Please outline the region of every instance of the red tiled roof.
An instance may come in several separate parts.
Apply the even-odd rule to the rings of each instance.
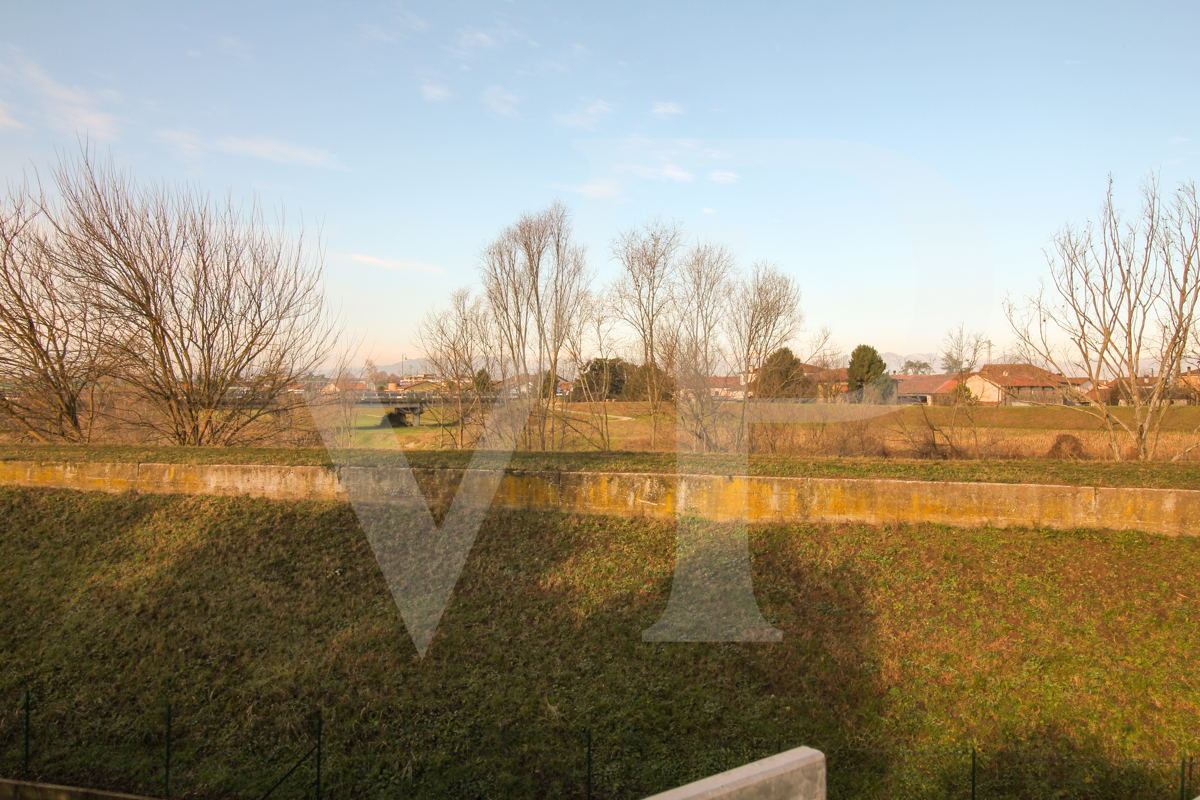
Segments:
[[[983,366],[976,374],[998,386],[1013,388],[1059,388],[1070,380],[1030,364],[989,364]]]
[[[960,383],[955,376],[947,374],[939,375],[897,375],[891,376],[898,382],[897,395],[949,394]]]
[[[713,376],[709,378],[709,388],[716,389],[724,389],[739,388],[741,384],[739,376]]]
[[[823,383],[844,382],[848,381],[848,368],[841,368],[830,370],[822,370],[811,374],[814,380],[818,383]]]

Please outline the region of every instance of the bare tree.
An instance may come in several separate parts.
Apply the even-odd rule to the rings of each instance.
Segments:
[[[1195,324],[1197,301],[1200,296],[1200,208],[1195,183],[1182,183],[1164,207],[1157,182],[1150,178],[1142,185],[1142,206],[1136,221],[1125,223],[1114,205],[1111,178],[1098,223],[1065,227],[1055,236],[1053,253],[1049,254],[1052,293],[1044,284],[1039,294],[1019,305],[1008,300],[1004,310],[1018,341],[1019,354],[1063,374],[1084,374],[1094,391],[1086,393],[1064,382],[1063,391],[1081,410],[1098,418],[1108,431],[1112,456],[1121,459],[1121,433],[1132,438],[1139,460],[1154,457],[1159,430]],[[1108,380],[1123,393],[1132,412],[1129,420],[1111,412],[1100,388]]]
[[[917,428],[917,432],[909,437],[918,452],[927,455],[940,455],[946,457],[959,457],[966,453],[964,444],[960,439],[959,430],[962,425],[969,425],[975,443],[974,452],[979,455],[979,431],[976,424],[975,401],[967,385],[967,378],[979,365],[991,344],[984,333],[967,330],[965,323],[960,323],[946,334],[938,354],[944,372],[955,375],[957,384],[951,393],[951,408],[948,419],[941,425],[926,406],[921,406],[922,423]]]
[[[229,198],[218,204],[191,186],[141,185],[109,163],[99,165],[86,150],[77,161],[60,163],[54,172],[61,204],[48,212],[62,244],[64,260],[78,284],[87,287],[93,310],[111,322],[104,346],[113,355],[118,377],[136,396],[127,421],[179,445],[228,445],[257,439],[256,422],[301,400],[287,388],[325,358],[334,338],[323,296],[321,254],[305,245],[302,232],[293,237],[282,222],[271,228],[257,202],[244,209]]]
[[[710,380],[726,360],[726,354],[721,342],[721,330],[731,277],[736,273],[736,263],[733,255],[724,245],[697,242],[681,260],[678,287],[678,357],[675,372],[678,427],[690,440],[692,448],[703,453],[719,448],[716,434],[719,406],[710,389]]]
[[[801,330],[804,318],[800,305],[800,289],[797,281],[783,271],[782,266],[772,262],[760,261],[752,265],[749,274],[732,288],[728,309],[728,332],[735,366],[746,378],[746,390],[742,405],[737,435],[739,447],[745,436],[746,414],[754,376],[768,355],[791,341]]]
[[[357,405],[363,394],[361,389],[367,368],[360,369],[355,367],[362,344],[362,338],[351,334],[338,337],[331,350],[331,362],[327,369],[329,379],[322,384],[309,384],[302,395],[320,440],[337,460],[344,459],[338,452],[355,446],[358,414]],[[373,360],[368,356],[364,362],[370,364]]]
[[[582,431],[584,439],[593,440],[599,450],[611,450],[607,394],[612,383],[614,354],[620,343],[615,334],[616,316],[610,304],[600,297],[588,293],[581,304],[573,324],[567,327],[567,351],[575,377],[576,393],[587,406],[593,432]],[[600,367],[595,374],[587,368],[594,363]]]
[[[847,358],[844,353],[834,340],[832,330],[827,326],[823,326],[811,334],[805,348],[801,360],[808,365],[819,367],[825,370],[831,370],[846,362]]]
[[[961,382],[977,367],[987,350],[989,342],[985,334],[981,332],[967,331],[963,322],[955,328],[950,330],[943,341],[939,355],[943,372],[955,374]]]
[[[537,392],[537,404],[524,433],[525,446],[543,449],[554,445],[553,407],[559,359],[564,347],[570,321],[577,312],[590,280],[584,247],[573,242],[570,212],[560,200],[542,211],[525,213],[484,249],[480,270],[488,303],[496,320],[506,360],[512,367],[518,391]],[[530,378],[531,358],[535,380]]]
[[[637,336],[643,365],[647,374],[648,403],[652,421],[651,448],[657,448],[658,429],[664,398],[663,377],[666,373],[666,363],[675,360],[675,338],[664,324],[672,308],[674,286],[678,271],[677,256],[683,242],[683,232],[680,225],[656,219],[617,235],[611,246],[613,258],[620,264],[621,273],[613,288],[619,313]]]
[[[0,200],[0,400],[0,413],[26,435],[40,441],[89,442],[100,400],[100,382],[105,372],[101,340],[105,329],[86,291],[66,275],[50,226],[26,186],[10,187],[8,196]]]
[[[472,297],[469,289],[463,288],[452,293],[448,310],[430,310],[417,327],[416,340],[428,360],[430,369],[444,386],[445,397],[449,401],[455,422],[453,426],[441,428],[449,431],[452,445],[460,449],[474,446],[482,432],[487,398],[474,381],[480,369],[490,375],[494,369],[490,329],[484,298]]]

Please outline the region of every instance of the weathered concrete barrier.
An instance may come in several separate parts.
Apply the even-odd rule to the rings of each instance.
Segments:
[[[824,754],[808,747],[800,747],[654,796],[647,800],[826,800],[826,768]]]
[[[54,785],[0,779],[0,800],[148,800],[147,798],[126,794]]]
[[[684,513],[719,520],[745,519],[750,522],[938,523],[959,526],[1038,526],[1059,529],[1096,528],[1191,536],[1200,535],[1200,491],[1192,490],[862,479],[513,471],[503,478],[492,502],[495,507],[670,519]],[[399,468],[208,465],[0,462],[0,483],[118,492],[132,489],[152,493],[185,493],[232,496],[243,495],[282,500],[347,500],[345,487],[351,487],[357,500],[385,502],[405,493]],[[417,470],[412,471],[430,505],[450,505],[464,474],[462,470]]]

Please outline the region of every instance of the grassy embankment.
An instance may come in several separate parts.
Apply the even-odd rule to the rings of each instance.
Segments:
[[[1200,462],[1072,461],[1045,459],[938,460],[860,457],[754,456],[749,457],[750,474],[801,477],[881,478],[911,480],[1057,484],[1192,489],[1200,488]],[[187,448],[183,447],[96,445],[89,446],[0,444],[0,461],[95,462],[215,464],[263,464],[289,466],[316,466],[332,464],[325,448]],[[677,465],[675,453],[593,452],[518,452],[513,454],[509,469],[578,471],[675,472]],[[362,452],[363,460],[380,464],[408,464],[415,467],[461,469],[469,464],[471,452],[447,450],[371,450]],[[688,470],[703,469],[705,458],[689,456]]]
[[[592,730],[595,798],[638,797],[799,742],[827,748],[831,755],[831,797],[970,797],[968,744],[979,746],[980,797],[1164,797],[1178,794],[1179,763],[1014,761],[1011,752],[1163,759],[1200,753],[1200,686],[1199,540],[1116,533],[907,527],[809,526],[756,527],[750,531],[757,593],[764,616],[785,633],[778,644],[642,643],[640,636],[663,612],[671,584],[674,532],[669,525],[626,520],[493,511],[484,525],[427,658],[418,660],[350,507],[219,498],[114,495],[0,488],[0,774],[20,773],[20,692],[32,690],[35,778],[161,794],[165,703],[174,707],[173,794],[201,798],[261,796],[311,745],[317,709],[323,718],[326,797],[584,797],[587,729]],[[307,763],[273,797],[308,797],[313,773]],[[917,755],[853,757],[833,747],[920,749]]]

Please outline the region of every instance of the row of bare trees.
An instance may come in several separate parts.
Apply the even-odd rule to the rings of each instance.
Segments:
[[[747,418],[742,406],[732,436],[718,442],[717,407],[709,389],[712,375],[753,372],[771,352],[792,341],[803,328],[799,284],[778,264],[757,261],[743,275],[732,252],[722,244],[690,241],[681,225],[656,219],[618,233],[610,247],[618,273],[610,285],[596,289],[585,249],[572,240],[571,214],[560,201],[542,211],[524,214],[484,248],[480,261],[481,294],[475,297],[466,289],[454,293],[448,308],[431,310],[418,327],[418,340],[433,369],[455,397],[448,410],[457,422],[453,445],[468,448],[479,431],[483,412],[473,375],[502,381],[502,393],[527,394],[536,401],[531,423],[513,433],[526,448],[560,448],[570,436],[604,450],[611,446],[605,402],[611,375],[606,374],[621,353],[637,363],[643,398],[651,421],[650,447],[659,448],[663,422],[676,414],[691,448],[703,451],[741,445]],[[589,379],[577,381],[586,410],[567,410],[556,401],[555,380],[563,372]],[[823,331],[814,339],[814,360],[832,356],[829,331]]]
[[[282,219],[271,225],[257,202],[242,207],[228,197],[218,202],[191,186],[140,182],[84,149],[76,159],[63,159],[52,169],[49,185],[11,186],[0,205],[0,422],[24,437],[40,441],[89,442],[101,430],[120,430],[141,440],[187,445],[227,445],[259,441],[272,429],[267,423],[304,402],[288,389],[328,356],[336,335],[324,300],[322,253]]]

